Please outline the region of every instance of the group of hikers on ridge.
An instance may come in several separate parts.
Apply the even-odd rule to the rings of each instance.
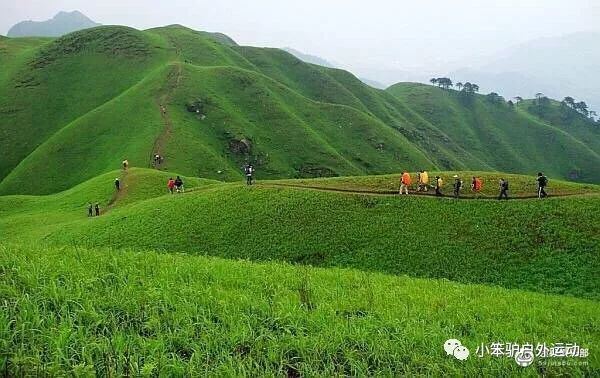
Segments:
[[[443,196],[442,189],[444,185],[444,180],[440,175],[436,176],[431,184],[429,174],[426,170],[421,170],[416,173],[416,192],[428,192],[431,187],[435,190],[435,195],[440,197]],[[544,198],[548,196],[545,190],[548,184],[548,178],[540,171],[536,177],[537,197]],[[170,194],[185,192],[183,179],[179,176],[174,179],[171,177],[167,182],[167,188]],[[399,195],[408,195],[412,182],[412,177],[409,172],[403,171],[400,180]],[[499,200],[504,199],[509,200],[509,181],[503,177],[498,180]],[[475,198],[480,198],[483,185],[483,181],[480,177],[472,176],[470,188]],[[253,185],[255,170],[253,164],[249,163],[242,167],[246,180],[246,185]],[[463,181],[457,173],[453,177],[453,197],[459,198],[463,189],[464,185]],[[94,208],[90,202],[89,207],[89,216],[93,216],[94,210],[96,214],[100,216],[99,203]],[[121,181],[118,176],[114,182],[116,192],[121,191]],[[154,163],[160,164],[163,158],[158,154],[154,154]],[[129,163],[126,158],[122,163],[123,170],[128,171]]]
[[[425,169],[417,172],[416,176],[417,180],[417,192],[427,192],[430,186],[429,174]],[[548,178],[541,172],[539,172],[536,179],[537,195],[538,199],[547,197],[546,188],[548,184]],[[399,195],[408,195],[412,180],[411,174],[404,170],[400,178],[400,184]],[[504,178],[500,178],[498,183],[499,193],[498,200],[504,199],[508,201],[509,181]],[[470,187],[476,198],[479,198],[483,185],[483,180],[479,177],[473,175]],[[457,175],[453,175],[453,197],[459,198],[464,185],[463,180]],[[440,176],[435,176],[433,187],[435,187],[435,196],[443,196],[441,189],[445,183]]]

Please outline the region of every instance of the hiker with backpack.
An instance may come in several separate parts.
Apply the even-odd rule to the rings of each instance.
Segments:
[[[539,172],[536,180],[537,182],[537,194],[539,199],[547,197],[547,192],[546,194],[545,189],[548,183],[548,180],[546,176],[541,172]]]
[[[129,165],[129,163],[127,159],[125,159],[124,161],[123,159],[122,165],[124,170],[127,170]]]
[[[115,180],[115,187],[116,191],[120,191],[121,187],[120,186],[120,180],[121,179],[117,178]]]
[[[473,193],[474,191],[475,197],[475,198],[479,198],[480,193],[482,188],[482,182],[481,178],[473,176],[472,178],[471,189]]]
[[[442,191],[441,193],[441,188],[443,185],[443,180],[440,176],[436,176],[435,179],[435,195],[439,197],[443,196]]]
[[[420,175],[420,190],[427,192],[428,192],[429,185],[429,181],[428,172],[424,170],[421,170]]]
[[[93,217],[93,206],[91,202],[89,202],[88,207],[88,217]]]
[[[183,193],[184,191],[184,185],[183,180],[179,177],[181,176],[177,176],[175,182],[174,182],[177,194],[178,193]]]
[[[460,195],[460,191],[462,187],[462,181],[458,175],[454,175],[453,178],[454,178],[454,182],[453,186],[454,190],[454,196],[455,198],[459,198]]]
[[[169,178],[168,183],[167,181],[167,186],[170,193],[171,194],[173,194],[175,185],[175,180],[173,178]]]
[[[411,178],[410,174],[406,171],[404,171],[401,177],[401,182],[399,194],[401,195],[404,194],[408,195],[409,193],[408,187],[411,185]]]
[[[508,195],[509,185],[508,181],[503,178],[501,178],[499,182],[499,186],[500,192],[498,200],[504,199],[508,200]]]
[[[253,164],[247,164],[244,169],[245,174],[246,178],[246,184],[248,185],[252,185],[253,180],[254,168],[252,165]]]
[[[95,206],[95,214],[96,216],[100,216],[100,208],[99,203],[96,203]]]

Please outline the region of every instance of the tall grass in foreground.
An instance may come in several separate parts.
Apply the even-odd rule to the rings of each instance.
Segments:
[[[598,302],[473,285],[454,284],[443,280],[422,280],[337,269],[320,269],[271,263],[261,264],[185,255],[117,250],[95,250],[7,245],[0,248],[0,372],[10,375],[95,375],[108,376],[131,375],[149,376],[166,375],[304,376],[359,375],[516,375],[596,375],[600,368],[600,358],[593,348],[600,345],[600,306]],[[588,365],[545,367],[536,363],[528,368],[519,368],[511,358],[474,357],[477,344],[496,342],[574,342],[591,349]],[[447,338],[457,338],[470,348],[473,355],[465,363],[446,356],[442,346]]]

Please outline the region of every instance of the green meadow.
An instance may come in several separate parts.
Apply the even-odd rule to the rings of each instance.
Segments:
[[[401,83],[384,90],[371,88],[346,71],[306,64],[282,50],[240,46],[224,34],[199,32],[174,25],[145,31],[111,26],[94,28],[57,38],[0,38],[0,325],[0,374],[7,376],[524,376],[597,376],[600,372],[600,185],[599,129],[585,118],[571,114],[552,100],[541,110],[532,99],[516,105],[414,83]],[[494,343],[545,344],[576,343],[590,354],[581,358],[536,357],[530,367],[520,367],[513,357],[478,356],[479,346]],[[416,190],[416,170],[443,177],[442,197]],[[447,339],[459,339],[471,354],[465,362],[448,355],[442,347]],[[539,170],[549,175],[548,199],[536,199],[535,175]],[[414,172],[410,195],[399,195],[399,171]],[[185,193],[169,194],[166,181],[179,175],[185,180]],[[256,169],[256,184],[245,186],[242,167],[251,161]],[[510,201],[497,201],[499,179],[508,179]],[[455,174],[465,183],[459,199],[451,198]],[[473,194],[469,186],[473,176],[483,178],[482,192]],[[99,204],[101,216],[88,217],[88,204]],[[152,158],[157,152],[165,160],[152,169]],[[132,164],[128,170],[119,169],[124,158]]]

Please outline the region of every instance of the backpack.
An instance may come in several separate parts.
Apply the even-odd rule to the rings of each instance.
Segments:
[[[548,180],[545,176],[541,176],[538,180],[539,180],[539,184],[541,187],[545,187],[547,185],[548,181]]]
[[[482,187],[482,182],[480,178],[476,178],[474,184],[474,188],[476,191],[480,191]]]
[[[508,181],[504,181],[503,185],[502,185],[504,190],[508,190],[509,189],[509,185]]]
[[[443,179],[441,178],[440,177],[437,181],[439,187],[442,187],[444,183]]]

